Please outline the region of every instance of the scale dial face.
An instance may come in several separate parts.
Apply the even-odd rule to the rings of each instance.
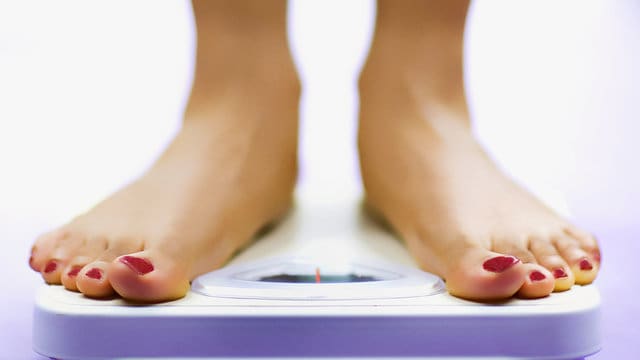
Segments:
[[[263,261],[230,266],[198,277],[193,281],[192,290],[203,295],[228,298],[298,300],[349,300],[403,298],[436,295],[446,290],[440,277],[413,268],[378,262],[369,261],[342,263],[316,263],[312,259],[296,258],[276,258]]]

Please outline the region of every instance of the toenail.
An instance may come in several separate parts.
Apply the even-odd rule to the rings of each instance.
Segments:
[[[593,269],[593,265],[586,259],[582,259],[579,264],[581,270],[586,271],[592,270]]]
[[[542,272],[538,271],[534,271],[530,273],[529,277],[531,281],[540,281],[545,279],[546,277]]]
[[[82,266],[75,266],[66,274],[70,277],[73,277],[77,276],[77,275],[82,268]]]
[[[87,272],[86,275],[88,277],[93,279],[100,280],[102,277],[102,270],[98,268],[93,268]]]
[[[521,261],[517,258],[512,256],[499,256],[489,259],[482,264],[484,269],[491,272],[500,273],[506,270]]]
[[[124,256],[118,260],[130,268],[138,273],[138,275],[143,275],[148,273],[154,270],[152,263],[146,259],[136,257],[132,256]]]
[[[46,264],[44,271],[46,273],[50,273],[56,270],[57,268],[57,261],[56,263],[53,259]]]
[[[553,274],[555,278],[564,278],[568,277],[567,273],[565,272],[563,268],[557,268],[553,270]]]

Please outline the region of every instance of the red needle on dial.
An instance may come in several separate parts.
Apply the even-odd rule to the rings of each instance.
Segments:
[[[321,281],[320,272],[319,268],[316,268],[315,275],[315,279],[316,283],[320,283]]]

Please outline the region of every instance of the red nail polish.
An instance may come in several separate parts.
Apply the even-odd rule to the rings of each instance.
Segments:
[[[74,277],[78,274],[82,267],[80,266],[75,266],[66,274],[70,277]]]
[[[488,260],[483,263],[483,268],[488,271],[497,273],[501,273],[519,262],[518,258],[510,256],[498,256]]]
[[[529,277],[531,281],[540,281],[546,278],[546,276],[541,272],[536,270],[531,273],[530,273]]]
[[[129,267],[138,273],[138,275],[143,275],[148,273],[154,270],[152,263],[146,259],[136,257],[132,256],[123,256],[118,260]]]
[[[46,273],[50,273],[56,270],[57,268],[57,264],[54,260],[50,260],[46,265],[44,271]]]
[[[102,270],[98,268],[93,268],[87,272],[86,275],[88,277],[93,279],[100,280],[102,277]]]
[[[582,259],[579,264],[581,270],[588,271],[593,269],[593,265],[586,259]]]
[[[553,270],[553,274],[555,278],[564,278],[568,277],[567,273],[565,272],[563,268],[557,268]]]

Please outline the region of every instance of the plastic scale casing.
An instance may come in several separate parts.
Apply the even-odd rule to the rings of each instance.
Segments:
[[[597,352],[600,347],[600,298],[596,286],[576,286],[570,291],[535,300],[513,300],[489,304],[472,302],[450,296],[436,280],[421,287],[417,282],[421,275],[400,241],[361,213],[358,198],[332,199],[307,197],[299,200],[294,210],[283,222],[238,256],[222,271],[204,275],[193,282],[192,289],[185,298],[176,301],[151,305],[130,304],[120,299],[93,300],[56,286],[43,286],[38,293],[34,321],[34,349],[43,355],[59,359],[153,358],[235,358],[332,357],[484,359],[575,359]],[[241,277],[250,269],[273,271],[281,264],[295,264],[299,262],[308,268],[317,268],[325,272],[355,271],[368,272],[366,263],[381,271],[400,275],[394,279],[365,283],[290,283],[270,284]],[[352,267],[364,264],[359,270]]]

